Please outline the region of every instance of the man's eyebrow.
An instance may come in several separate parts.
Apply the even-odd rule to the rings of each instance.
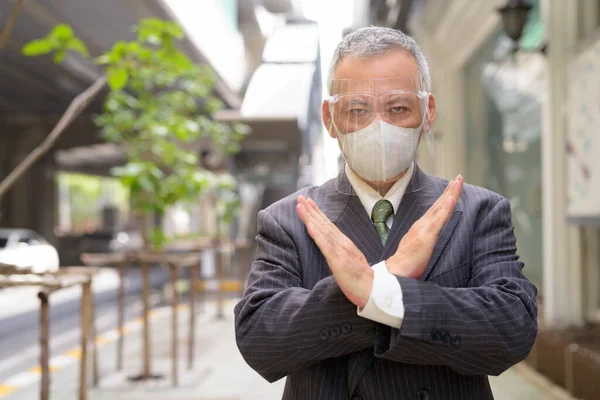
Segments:
[[[410,96],[404,95],[395,95],[395,96],[388,99],[387,100],[385,103],[386,104],[395,103],[397,102],[410,103]]]
[[[368,102],[363,99],[359,98],[354,98],[349,101],[348,100],[348,104],[367,104]]]

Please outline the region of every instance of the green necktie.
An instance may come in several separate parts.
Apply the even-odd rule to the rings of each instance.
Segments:
[[[378,234],[383,245],[385,246],[387,240],[389,229],[386,223],[387,219],[393,214],[393,207],[391,203],[387,200],[379,200],[374,206],[371,217],[374,226]]]

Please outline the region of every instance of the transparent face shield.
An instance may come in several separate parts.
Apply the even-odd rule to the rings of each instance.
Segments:
[[[353,172],[366,182],[377,185],[394,182],[406,172],[415,157],[418,146],[423,139],[427,140],[431,149],[432,143],[431,139],[428,106],[429,93],[425,89],[424,80],[419,77],[402,77],[404,78],[365,80],[332,80],[331,95],[328,99],[329,117],[329,131],[337,137],[344,159]],[[351,188],[341,190],[351,192]]]

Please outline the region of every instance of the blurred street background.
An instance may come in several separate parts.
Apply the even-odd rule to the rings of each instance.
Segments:
[[[42,384],[40,286],[21,284],[24,271],[31,271],[40,282],[48,282],[74,266],[96,267],[92,285],[97,368],[87,368],[90,399],[140,399],[269,400],[281,398],[284,381],[270,385],[244,363],[234,342],[232,310],[245,282],[253,253],[257,211],[302,187],[321,184],[337,175],[342,161],[337,142],[329,137],[321,121],[321,100],[328,95],[325,82],[333,50],[343,35],[364,26],[377,25],[399,28],[417,39],[430,63],[438,114],[433,130],[433,147],[421,146],[417,161],[422,170],[448,179],[462,173],[467,183],[487,187],[509,199],[524,273],[539,288],[539,335],[529,359],[490,381],[497,399],[597,399],[600,392],[600,19],[600,0],[0,0],[0,262],[22,271],[13,275],[0,271],[0,395],[0,399],[39,399]],[[55,400],[79,399],[83,290],[75,284],[49,295],[49,398]],[[178,270],[158,261],[138,262],[126,256],[151,244],[164,253],[199,257]],[[152,353],[152,379],[129,379],[145,370],[143,332],[147,332]],[[171,342],[174,326],[178,326],[179,383],[173,388]],[[123,369],[116,369],[119,331],[125,336]],[[124,325],[119,327],[119,292],[124,303]],[[187,347],[192,342],[193,368],[188,368]],[[175,299],[180,317],[173,323],[171,308]],[[189,336],[191,311],[196,330]],[[144,315],[148,315],[149,329],[144,331]]]

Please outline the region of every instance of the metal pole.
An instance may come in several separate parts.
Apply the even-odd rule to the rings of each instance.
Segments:
[[[40,356],[41,377],[40,398],[42,400],[49,400],[50,377],[49,372],[49,309],[48,294],[44,292],[39,292],[38,297],[40,300]]]
[[[89,281],[82,284],[81,318],[81,350],[80,371],[79,400],[87,400],[87,367],[88,369],[87,347],[89,339],[90,317],[91,285]]]
[[[224,304],[223,293],[223,270],[224,266],[225,252],[223,248],[223,243],[220,238],[218,238],[216,247],[217,255],[216,260],[218,288],[216,295],[216,302],[217,310],[216,319],[223,319],[224,317],[223,308]]]
[[[177,346],[178,332],[177,310],[178,302],[177,288],[178,270],[178,265],[175,263],[170,263],[169,268],[171,272],[172,300],[172,340],[171,345],[172,367],[172,382],[174,387],[178,387],[178,350]]]
[[[118,291],[118,332],[117,355],[117,370],[121,371],[123,367],[123,360],[124,338],[124,319],[125,297],[125,269],[127,261],[122,261],[124,262],[118,264],[118,266],[120,281]]]
[[[189,370],[193,369],[194,364],[195,346],[195,305],[196,301],[195,296],[196,292],[197,276],[199,265],[190,265],[190,280],[189,303],[189,326],[188,349],[188,368]]]
[[[143,313],[143,378],[148,380],[151,376],[151,368],[150,364],[151,360],[150,351],[150,337],[149,314],[149,302],[150,290],[148,264],[144,261],[141,262],[142,272],[142,276],[143,286],[142,291]]]
[[[91,333],[92,355],[92,371],[93,387],[98,387],[99,382],[98,359],[98,355],[96,339],[97,335],[96,324],[95,300],[94,295],[92,291],[92,286],[93,278],[90,277],[90,290],[89,301],[90,313],[89,317]]]

